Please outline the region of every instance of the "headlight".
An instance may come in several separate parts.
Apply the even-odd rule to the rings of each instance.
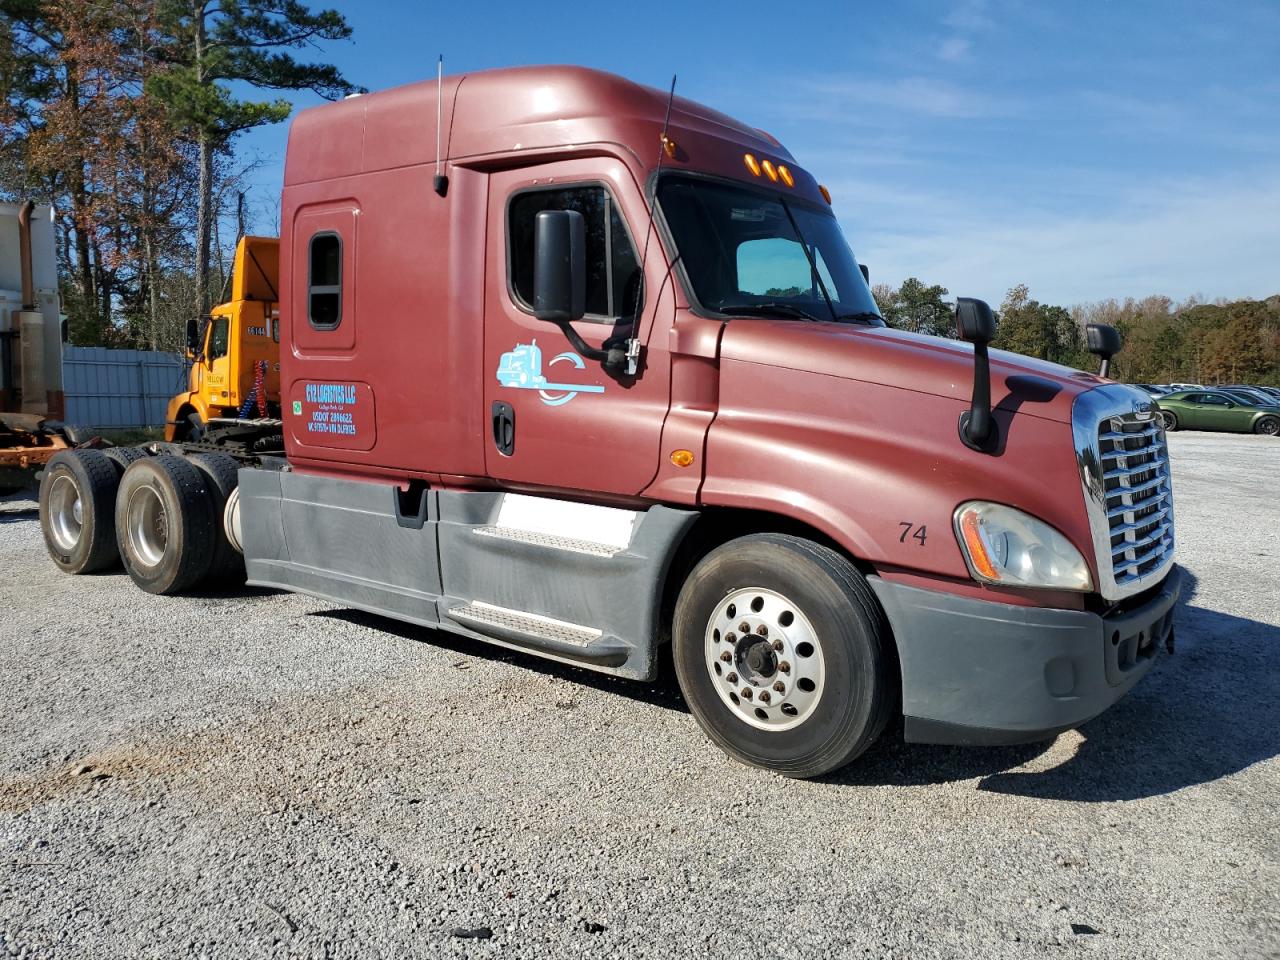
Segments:
[[[979,581],[1003,585],[1088,591],[1093,588],[1089,569],[1081,553],[1059,532],[1047,524],[1019,510],[1001,504],[970,500],[955,511],[956,533],[973,577]]]

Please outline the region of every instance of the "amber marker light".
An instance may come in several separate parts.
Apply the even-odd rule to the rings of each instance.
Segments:
[[[766,176],[773,182],[777,182],[778,178],[778,174],[776,169],[772,162],[766,159],[762,161],[762,168]]]
[[[662,145],[667,157],[674,158],[676,150],[676,142],[670,137],[664,134],[662,137]]]
[[[743,156],[744,163],[749,171],[755,176],[760,176],[761,168],[759,163],[754,155],[748,153]]]
[[[959,526],[975,571],[984,578],[991,581],[999,581],[1000,577],[989,555],[985,541],[981,534],[979,514],[974,510],[967,510],[962,513]]]
[[[794,187],[794,178],[792,173],[787,166],[778,164],[777,171],[783,183],[788,187]]]
[[[676,449],[670,455],[670,459],[673,464],[678,467],[685,468],[691,466],[694,461],[694,454],[690,451],[686,449]]]
[[[827,187],[823,185],[819,185],[819,190],[824,199],[830,206],[832,203],[832,197]]]

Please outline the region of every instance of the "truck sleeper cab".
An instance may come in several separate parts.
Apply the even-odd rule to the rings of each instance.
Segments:
[[[1149,396],[1090,374],[996,351],[990,353],[990,432],[974,444],[962,425],[979,403],[971,387],[987,353],[968,344],[887,329],[834,216],[827,191],[771,136],[697,104],[596,71],[561,67],[488,71],[395,89],[302,112],[291,126],[282,202],[280,382],[284,458],[237,452],[237,486],[212,493],[220,538],[242,553],[247,582],[291,590],[635,680],[651,680],[668,640],[685,700],[710,738],[735,758],[792,776],[818,776],[853,760],[899,712],[910,740],[976,744],[1036,740],[1087,721],[1130,690],[1170,640],[1177,591],[1170,475],[1162,428]],[[147,590],[170,593],[190,577],[147,578],[180,548],[146,542],[131,506],[116,499],[116,540],[127,570]],[[183,510],[161,474],[182,473],[182,446],[125,471],[120,490],[149,485],[180,524]],[[76,480],[68,464],[62,496],[45,511],[56,521]],[[55,521],[45,531],[56,561],[64,549]]]

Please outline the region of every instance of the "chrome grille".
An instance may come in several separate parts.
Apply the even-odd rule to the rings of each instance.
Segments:
[[[1148,399],[1118,385],[1106,385],[1080,395],[1073,410],[1073,423],[1084,491],[1093,534],[1101,592],[1106,599],[1117,600],[1136,593],[1161,579],[1172,564],[1175,538],[1170,467],[1162,422]]]
[[[1138,419],[1136,414],[1106,418],[1099,426],[1098,441],[1110,536],[1112,570],[1116,584],[1123,586],[1160,567],[1173,548],[1173,530],[1170,477],[1166,442],[1160,418]]]

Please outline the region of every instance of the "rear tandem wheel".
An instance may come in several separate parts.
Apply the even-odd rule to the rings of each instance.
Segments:
[[[40,476],[39,511],[41,528],[49,554],[59,568],[71,574],[89,573],[110,568],[118,562],[114,506],[119,477],[116,467],[102,452],[90,449],[63,450],[51,458]]]
[[[183,458],[168,453],[136,461],[125,471],[116,500],[115,510],[116,530],[120,555],[131,578],[141,589],[154,594],[174,594],[194,586],[209,574],[214,559],[219,518],[215,517],[213,495],[205,473]]]

